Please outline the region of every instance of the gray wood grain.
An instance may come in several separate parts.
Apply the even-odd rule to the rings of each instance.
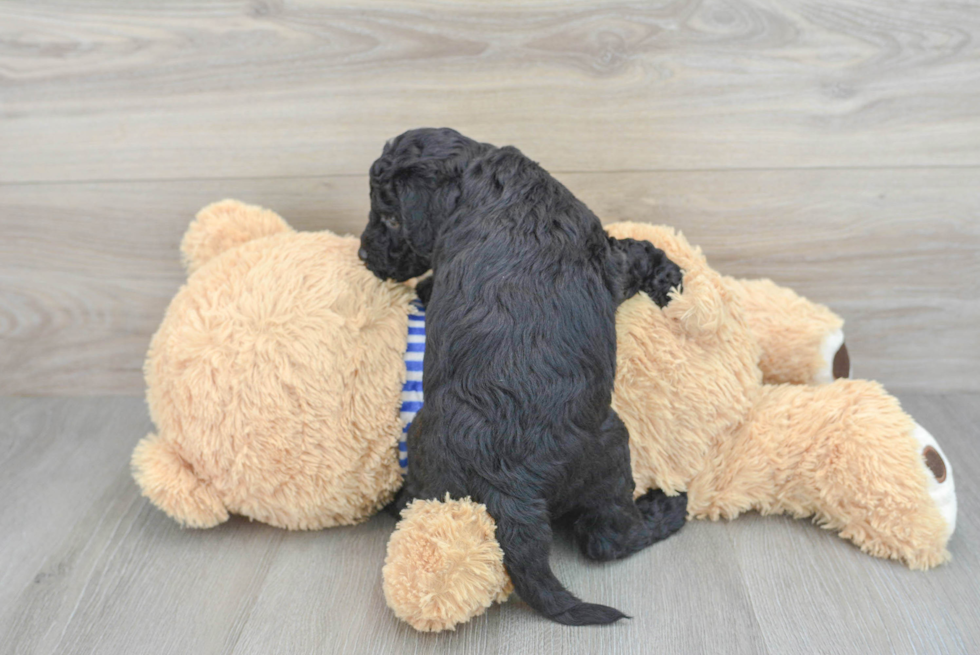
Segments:
[[[980,71],[976,36],[980,31],[980,13],[973,1],[911,2],[853,0],[768,2],[758,0],[638,2],[449,3],[420,0],[349,2],[232,1],[147,3],[103,0],[99,2],[7,2],[0,6],[0,90],[2,97],[0,180],[9,182],[347,174],[365,170],[386,138],[420,124],[454,126],[485,141],[518,144],[552,170],[653,170],[854,166],[980,166]]]
[[[90,400],[70,399],[20,399],[0,398],[0,497],[4,500],[0,514],[0,607],[5,607],[19,590],[33,582],[40,584],[47,577],[64,573],[63,569],[46,570],[42,567],[49,550],[66,538],[95,500],[103,495],[116,477],[129,471],[126,450],[132,447],[134,434],[145,435],[151,425],[143,403],[130,398]]]
[[[592,627],[574,630],[543,620],[517,599],[492,609],[451,634],[420,634],[394,618],[386,608],[379,584],[386,543],[395,522],[387,517],[377,517],[364,526],[313,535],[288,535],[236,645],[236,653],[267,652],[271,643],[274,653],[314,652],[322,645],[323,631],[330,632],[335,652],[369,653],[401,653],[411,650],[423,653],[477,652],[486,653],[605,652],[648,653],[652,643],[668,652],[722,652],[733,646],[744,653],[765,652],[763,636],[749,608],[746,591],[725,535],[714,526],[698,524],[640,557],[608,565],[595,565],[583,559],[568,541],[560,541],[551,557],[556,574],[581,597],[616,606],[634,617],[615,628]],[[679,592],[690,598],[690,604],[676,602]],[[719,594],[727,599],[723,605],[711,602]]]
[[[5,496],[0,536],[0,653],[236,653],[580,653],[585,652],[662,653],[975,653],[980,647],[980,592],[976,585],[980,557],[973,545],[980,534],[980,496],[971,482],[980,472],[980,455],[974,445],[980,436],[980,394],[904,395],[902,405],[941,440],[957,476],[960,510],[950,563],[929,572],[911,572],[899,564],[869,557],[837,537],[803,521],[749,514],[732,522],[693,522],[672,538],[622,562],[600,565],[585,561],[565,538],[559,539],[551,559],[558,576],[582,597],[620,607],[634,618],[609,627],[571,628],[551,624],[514,599],[450,633],[421,635],[395,619],[386,608],[380,586],[380,571],[393,520],[381,515],[360,526],[304,533],[287,532],[237,518],[211,531],[182,530],[141,498],[125,467],[131,449],[148,425],[143,404],[134,398],[0,399],[0,479]]]
[[[906,170],[730,171],[629,173],[568,173],[557,176],[606,220],[637,220],[675,225],[701,246],[717,269],[735,275],[769,277],[831,307],[844,316],[856,376],[877,379],[893,389],[931,390],[980,389],[980,332],[975,327],[980,321],[980,194],[975,193],[979,170]],[[368,208],[366,176],[274,180],[215,180],[0,186],[0,276],[0,394],[142,394],[141,368],[147,347],[169,301],[186,278],[179,264],[178,243],[192,216],[205,204],[229,196],[274,208],[298,229],[324,229],[357,234],[364,227]]]
[[[980,119],[974,110],[980,99],[980,13],[973,2],[913,3],[847,0],[771,3],[749,0],[655,4],[568,2],[455,4],[416,0],[359,3],[230,1],[153,3],[102,0],[88,3],[6,2],[0,9],[0,394],[140,394],[142,355],[170,297],[183,281],[176,248],[192,213],[210,201],[232,195],[276,209],[300,228],[360,232],[367,210],[365,171],[387,137],[418,124],[450,124],[485,140],[516,144],[555,173],[607,220],[638,219],[678,225],[727,273],[769,276],[831,306],[847,319],[855,373],[901,390],[980,390],[979,294],[974,281],[980,276]]]

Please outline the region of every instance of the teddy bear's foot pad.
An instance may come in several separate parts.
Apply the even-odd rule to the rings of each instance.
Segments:
[[[821,343],[820,352],[824,364],[815,374],[812,381],[816,384],[828,384],[837,379],[850,377],[851,367],[849,353],[845,344],[843,329],[838,329],[826,335]]]
[[[934,437],[920,425],[916,422],[913,435],[919,446],[928,475],[928,489],[930,497],[935,501],[938,510],[948,525],[949,535],[955,531],[957,512],[957,502],[952,468],[949,460]]]

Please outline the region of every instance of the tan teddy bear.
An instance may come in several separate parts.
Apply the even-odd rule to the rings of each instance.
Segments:
[[[288,529],[315,529],[364,521],[388,502],[400,486],[399,443],[407,416],[400,415],[410,354],[406,354],[414,293],[410,285],[378,281],[357,259],[358,240],[325,232],[297,233],[272,211],[225,200],[201,210],[181,245],[190,278],[173,300],[146,356],[147,399],[157,431],[139,442],[132,459],[134,476],[147,498],[176,520],[190,527],[213,527],[234,513]],[[876,383],[846,380],[815,386],[848,373],[841,320],[826,309],[768,281],[744,281],[720,276],[673,229],[646,225],[609,225],[613,236],[650,239],[685,269],[685,289],[663,311],[642,295],[622,305],[617,316],[619,359],[614,405],[629,427],[637,494],[657,486],[672,494],[687,489],[691,518],[732,518],[747,510],[809,516],[875,555],[900,559],[915,569],[936,565],[948,557],[945,546],[956,522],[952,472],[937,443]],[[499,548],[493,539],[493,522],[480,505],[460,500],[416,502],[405,514],[391,541],[385,572],[385,594],[397,614],[419,629],[446,629],[477,614],[509,591]]]

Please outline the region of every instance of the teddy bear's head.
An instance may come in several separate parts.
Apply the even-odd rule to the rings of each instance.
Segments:
[[[233,201],[225,201],[203,208],[187,232],[181,247],[190,277],[173,300],[146,356],[147,403],[159,433],[144,440],[133,456],[134,474],[147,496],[171,516],[186,525],[205,527],[219,523],[231,512],[285,528],[311,529],[353,523],[367,518],[387,502],[401,483],[396,451],[409,303],[414,295],[407,286],[381,281],[366,270],[357,257],[358,240],[326,232],[295,232],[275,213]]]

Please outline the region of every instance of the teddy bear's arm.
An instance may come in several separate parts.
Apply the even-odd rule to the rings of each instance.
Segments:
[[[849,357],[844,343],[843,320],[825,306],[810,301],[787,288],[779,286],[767,279],[748,280],[725,277],[724,283],[741,307],[749,328],[761,347],[762,355],[759,364],[766,383],[817,384],[829,383],[835,379],[849,377],[850,369]]]

